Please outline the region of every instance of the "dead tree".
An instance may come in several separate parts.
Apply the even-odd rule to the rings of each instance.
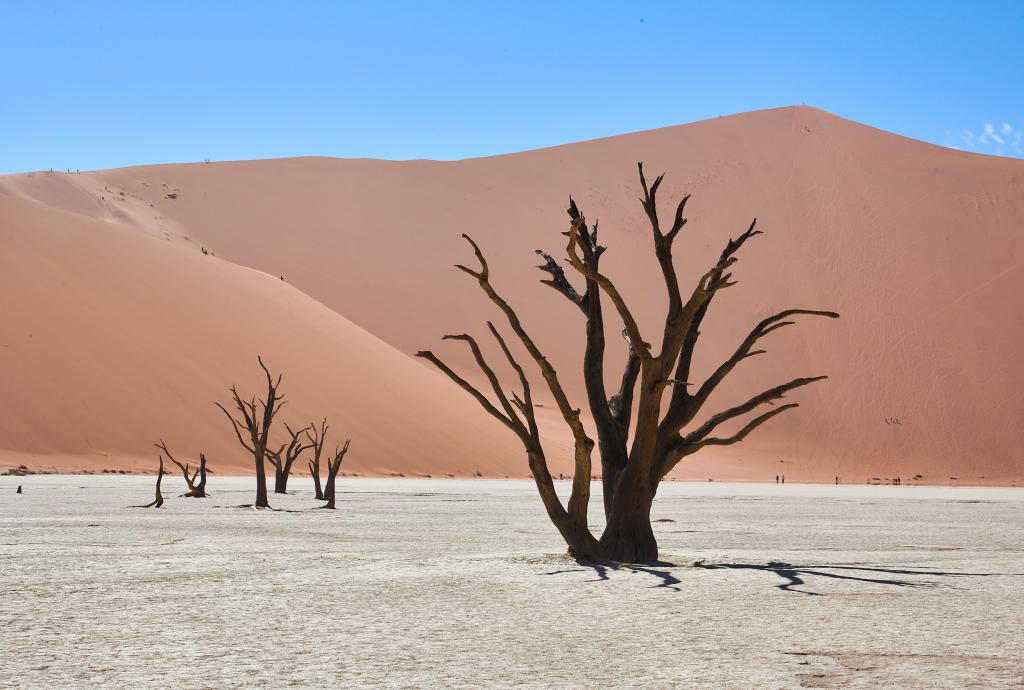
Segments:
[[[260,508],[270,508],[266,486],[265,458],[268,452],[267,445],[269,434],[274,418],[285,402],[278,391],[282,378],[279,374],[276,383],[261,358],[257,359],[266,376],[267,392],[265,400],[258,400],[255,396],[247,401],[242,399],[233,385],[230,389],[236,409],[241,416],[240,420],[235,418],[221,403],[215,403],[224,413],[230,422],[240,444],[253,456],[257,480],[256,497],[253,507]]]
[[[302,444],[302,437],[310,427],[305,427],[297,431],[292,430],[286,422],[285,427],[290,437],[290,441],[275,451],[268,451],[268,456],[275,469],[275,486],[274,493],[287,494],[287,484],[293,464],[312,445]]]
[[[344,457],[348,451],[351,439],[347,439],[344,444],[340,449],[336,449],[334,456],[328,463],[328,475],[324,492],[324,499],[328,502],[322,507],[328,509],[335,509],[335,491],[336,477],[339,471]]]
[[[605,248],[598,244],[596,222],[591,229],[571,198],[566,250],[567,262],[585,283],[582,292],[574,286],[559,263],[547,252],[536,250],[545,262],[539,268],[549,275],[542,281],[574,304],[585,316],[586,348],[582,367],[588,405],[596,427],[600,453],[606,528],[598,539],[588,527],[593,440],[587,435],[579,410],[571,404],[554,369],[521,322],[516,312],[492,285],[487,262],[478,245],[466,234],[480,267],[475,270],[459,264],[456,268],[473,277],[506,319],[509,326],[537,366],[574,438],[575,471],[567,507],[556,494],[543,450],[528,378],[496,327],[488,321],[488,328],[521,383],[523,396],[506,393],[474,338],[467,334],[444,336],[467,344],[493,392],[496,403],[428,351],[418,352],[477,400],[482,407],[519,437],[526,450],[528,463],[548,515],[575,556],[589,561],[656,562],[659,550],[650,523],[650,510],[660,482],[681,460],[707,446],[737,444],[759,425],[798,405],[790,402],[747,419],[745,424],[731,433],[721,433],[720,428],[784,397],[787,392],[827,377],[798,378],[761,392],[744,402],[694,423],[705,404],[722,381],[741,362],[766,351],[754,348],[767,334],[794,323],[792,316],[811,315],[838,318],[835,312],[789,308],[760,321],[729,356],[699,385],[691,381],[691,364],[703,320],[716,293],[735,284],[730,271],[743,244],[759,233],[755,221],[734,240],[730,238],[715,264],[700,277],[688,298],[683,297],[672,256],[672,244],[687,222],[684,213],[689,195],[677,202],[669,229],[663,228],[655,200],[663,175],[648,184],[640,163],[641,205],[652,230],[654,252],[669,298],[657,353],[643,335],[622,294],[598,266]],[[611,301],[629,348],[617,392],[609,396],[605,381],[605,330],[602,297]]]
[[[320,478],[320,462],[328,426],[325,418],[321,423],[319,429],[311,423],[306,432],[310,442],[310,446],[313,451],[313,458],[309,463],[310,474],[314,480],[315,496],[316,500],[325,500]]]
[[[190,467],[188,463],[183,464],[175,459],[165,444],[161,439],[155,446],[163,451],[168,457],[181,471],[188,488],[187,492],[181,495],[184,497],[205,498],[207,495],[205,491],[205,487],[207,479],[206,460],[205,455],[201,453],[198,467],[194,472],[190,474]]]
[[[162,478],[164,474],[164,466],[162,454],[159,459],[159,468],[155,491],[155,498],[151,503],[144,505],[131,506],[131,507],[144,508],[148,508],[152,507],[157,508],[161,508],[164,502],[161,491]]]

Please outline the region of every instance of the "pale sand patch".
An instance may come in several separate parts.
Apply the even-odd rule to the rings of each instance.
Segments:
[[[344,480],[337,512],[314,510],[308,480],[294,478],[295,495],[273,497],[275,506],[299,512],[263,512],[225,507],[251,501],[251,479],[211,478],[209,500],[170,498],[164,511],[127,509],[152,495],[152,477],[0,477],[1,687],[180,687],[184,688],[386,686],[663,687],[1019,687],[1024,681],[1024,549],[1020,542],[1024,490],[698,484],[664,484],[654,509],[655,527],[666,566],[593,568],[568,560],[528,481]],[[181,480],[169,476],[164,495],[173,496]]]

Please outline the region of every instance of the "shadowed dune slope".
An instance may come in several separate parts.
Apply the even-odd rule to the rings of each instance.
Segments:
[[[490,260],[493,282],[510,299],[583,407],[578,360],[583,344],[583,317],[566,300],[540,284],[535,249],[562,252],[566,202],[571,193],[590,220],[600,219],[604,270],[625,293],[648,339],[654,343],[665,300],[638,196],[635,162],[645,160],[649,175],[668,172],[660,196],[667,216],[679,195],[691,193],[687,224],[674,251],[684,284],[690,285],[709,267],[728,238],[741,232],[755,215],[764,233],[745,246],[735,272],[740,284],[721,294],[706,322],[694,372],[698,381],[730,353],[758,319],[788,307],[838,310],[841,321],[805,319],[764,341],[769,353],[744,363],[713,399],[710,410],[743,401],[759,390],[800,375],[829,374],[831,379],[791,394],[801,407],[771,421],[741,445],[707,450],[683,464],[678,476],[768,480],[783,472],[791,480],[852,481],[921,474],[926,482],[1007,483],[1024,479],[1024,370],[1017,358],[1024,335],[1021,307],[1024,290],[1024,162],[955,151],[892,135],[807,107],[764,111],[518,154],[454,162],[345,160],[318,158],[140,167],[85,174],[5,178],[10,189],[45,203],[136,227],[165,239],[160,256],[174,248],[198,256],[202,244],[224,259],[278,276],[407,354],[428,346],[461,366],[471,362],[462,349],[438,341],[443,333],[467,331],[485,336],[484,320],[498,316],[470,279],[450,266],[473,258],[458,234],[473,234]],[[609,317],[608,379],[617,380],[625,352]],[[233,377],[251,382],[253,343]],[[267,325],[268,337],[300,342],[304,336]],[[203,358],[182,358],[183,367],[207,367]],[[507,473],[526,471],[518,456]],[[125,388],[124,398],[151,397]],[[424,442],[422,453],[444,455]],[[435,387],[458,394],[450,383]],[[226,379],[209,389],[219,394]]]
[[[157,452],[150,444],[162,437],[181,460],[205,451],[215,472],[247,472],[253,469],[213,401],[229,402],[228,387],[234,382],[244,396],[266,394],[257,354],[276,372],[285,374],[281,390],[287,400],[278,420],[300,425],[328,416],[330,449],[347,435],[355,438],[343,470],[380,473],[499,472],[520,462],[522,454],[501,428],[442,378],[278,278],[193,251],[192,247],[148,236],[130,225],[95,220],[40,204],[0,188],[2,252],[0,256],[0,311],[5,322],[0,340],[0,368],[4,373],[4,393],[0,401],[0,461],[69,470],[119,468],[154,470]],[[283,427],[271,439],[283,443]],[[305,462],[295,473],[306,474]]]

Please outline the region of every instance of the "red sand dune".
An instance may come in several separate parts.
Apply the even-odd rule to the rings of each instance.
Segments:
[[[1024,369],[1015,360],[1022,338],[1024,161],[964,153],[889,134],[808,107],[758,112],[519,154],[453,162],[302,159],[138,167],[78,175],[42,174],[2,178],[5,244],[3,369],[16,374],[0,423],[0,444],[12,457],[20,452],[140,456],[156,434],[186,448],[208,447],[242,462],[209,404],[231,380],[249,388],[258,382],[254,353],[263,352],[288,376],[290,397],[305,416],[326,413],[365,449],[354,468],[525,475],[525,460],[497,426],[474,411],[446,379],[385,346],[288,285],[292,285],[406,354],[428,346],[465,366],[465,353],[438,340],[447,332],[484,333],[483,321],[497,315],[472,282],[450,266],[473,258],[458,234],[473,234],[491,261],[493,282],[512,300],[582,406],[578,359],[583,343],[581,314],[539,281],[534,248],[561,251],[567,196],[573,194],[589,219],[601,219],[604,271],[617,282],[652,339],[665,302],[639,202],[635,163],[643,159],[649,173],[668,172],[661,194],[666,215],[676,195],[690,192],[689,223],[675,246],[679,269],[690,283],[709,266],[726,240],[742,231],[755,215],[766,234],[746,245],[736,272],[740,284],[721,295],[707,321],[695,371],[700,376],[730,352],[757,319],[787,307],[836,309],[842,320],[806,320],[771,337],[768,354],[744,364],[711,404],[725,406],[794,376],[827,373],[832,379],[791,395],[803,406],[765,425],[741,445],[705,451],[684,463],[677,476],[696,478],[817,480],[924,475],[925,482],[982,484],[1024,482]],[[287,284],[200,254],[200,244],[228,261],[286,278]],[[46,345],[26,341],[26,330],[52,329]],[[617,377],[622,347],[609,353],[609,377]],[[43,268],[54,275],[46,289],[32,287]],[[74,469],[82,464],[77,457],[50,462]],[[90,318],[82,318],[76,300],[88,301]],[[96,333],[116,326],[116,338]]]
[[[0,434],[2,464],[68,470],[155,469],[157,451],[151,444],[162,437],[180,460],[205,451],[214,471],[240,473],[253,469],[213,401],[230,402],[228,387],[234,382],[244,396],[265,394],[265,380],[256,360],[259,352],[273,371],[285,374],[281,389],[287,401],[278,418],[300,426],[326,415],[330,421],[329,448],[349,435],[354,439],[344,470],[379,473],[498,473],[519,459],[518,445],[471,401],[408,357],[278,278],[201,254],[188,245],[148,236],[127,225],[90,219],[22,198],[0,188],[2,242],[0,308],[5,323],[0,342],[0,368],[4,373]],[[69,182],[67,188],[69,203],[77,197]]]

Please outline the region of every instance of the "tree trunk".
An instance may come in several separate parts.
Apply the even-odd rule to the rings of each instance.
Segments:
[[[600,544],[585,526],[580,526],[568,535],[563,535],[568,545],[568,555],[578,560],[592,562],[603,562],[608,560],[604,555],[603,550]]]
[[[281,470],[276,477],[275,493],[287,494],[287,486],[292,466],[294,462],[294,458],[290,461],[285,461]]]
[[[322,507],[329,509],[335,509],[335,474],[329,474],[326,484],[326,487],[324,493],[324,500],[328,502]]]
[[[151,508],[149,507],[161,508],[164,502],[161,491],[162,478],[164,474],[164,467],[162,455],[161,454],[159,461],[159,470],[155,490],[155,498],[150,504],[130,506],[136,508]],[[19,494],[20,492],[20,485],[19,487]]]
[[[329,470],[323,495],[327,503],[322,507],[329,509],[335,509],[336,487],[336,479],[341,462],[339,461],[335,463],[333,461]]]
[[[256,498],[253,507],[270,508],[267,492],[265,467],[263,453],[257,455],[256,462],[255,461],[257,486],[256,491]]]
[[[650,517],[650,511],[656,492],[621,484],[615,496],[614,504],[604,532],[599,541],[603,558],[612,561],[631,563],[649,563],[658,561],[658,546],[653,533]]]
[[[602,498],[605,517],[606,521],[610,519],[613,507],[613,499],[615,494],[615,490],[622,472],[622,468],[611,461],[606,461],[604,451],[602,450],[601,458],[602,462]]]
[[[206,497],[205,487],[207,480],[206,458],[204,453],[200,453],[199,483],[195,487],[191,496],[198,498],[202,498]]]
[[[310,462],[309,466],[310,468],[310,473],[314,480],[315,496],[315,500],[324,500],[324,495],[321,483],[321,479],[319,473],[319,462],[316,463]]]

